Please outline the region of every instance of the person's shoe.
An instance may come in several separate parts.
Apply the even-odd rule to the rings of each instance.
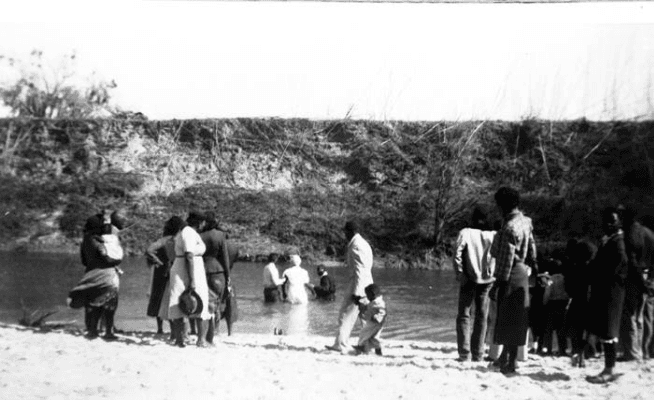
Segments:
[[[473,356],[471,360],[473,361],[471,362],[480,362],[484,360],[481,356]]]
[[[103,338],[106,341],[113,341],[118,340],[118,336],[112,333],[108,333],[104,335]]]
[[[465,362],[469,361],[469,357],[465,355],[459,355],[459,356],[456,360],[456,361],[461,362]]]
[[[375,354],[379,356],[383,356],[383,353],[381,348],[377,348],[376,350],[375,348]]]
[[[173,344],[176,346],[181,348],[185,348],[186,346],[185,342],[183,341],[177,341]]]
[[[100,335],[96,332],[87,332],[85,336],[86,339],[93,340],[98,338],[99,336]]]
[[[499,358],[491,362],[491,367],[503,369],[501,368],[505,367],[508,363],[508,361],[507,360],[503,360],[500,358]]]
[[[332,351],[341,352],[341,348],[338,347],[333,345],[325,345],[325,348],[328,350]]]
[[[599,374],[594,376],[587,376],[586,379],[589,383],[598,384],[606,384],[617,380],[622,374],[611,373],[603,371]]]
[[[615,360],[618,362],[627,362],[638,361],[638,358],[630,355],[622,355]]]
[[[510,376],[516,374],[516,366],[509,363],[506,364],[500,368],[500,372],[506,376]]]
[[[352,346],[353,350],[355,351],[356,355],[363,354],[365,353],[365,349],[364,346],[358,345],[354,345],[356,346]]]

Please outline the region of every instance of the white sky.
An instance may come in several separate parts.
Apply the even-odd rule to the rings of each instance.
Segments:
[[[33,1],[0,3],[0,54],[25,58],[34,47],[54,59],[75,49],[81,72],[94,71],[119,83],[113,94],[114,104],[143,113],[152,119],[221,117],[270,117],[343,118],[350,108],[355,118],[419,120],[518,119],[529,116],[556,119],[571,119],[585,116],[590,119],[654,117],[654,3],[498,4],[444,4],[276,2],[182,2]]]

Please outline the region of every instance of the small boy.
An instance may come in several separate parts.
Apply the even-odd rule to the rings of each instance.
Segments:
[[[371,284],[364,289],[366,295],[367,301],[361,297],[357,297],[357,302],[360,312],[360,317],[364,323],[359,336],[358,345],[353,347],[358,354],[364,353],[367,354],[371,349],[375,349],[375,354],[382,356],[380,341],[380,336],[386,317],[386,306],[382,296],[380,288],[375,284]]]

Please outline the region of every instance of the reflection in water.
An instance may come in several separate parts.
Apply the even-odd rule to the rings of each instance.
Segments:
[[[374,269],[373,276],[376,283],[381,286],[388,309],[388,318],[382,338],[417,340],[455,341],[456,300],[458,287],[451,271],[417,271]],[[65,302],[68,292],[78,281],[84,272],[77,255],[0,253],[0,321],[16,322],[21,315],[21,298],[28,309],[59,310],[50,320],[76,320],[79,327],[83,327],[83,311],[66,309]],[[264,304],[261,283],[261,264],[237,263],[232,275],[237,295],[239,318],[234,325],[234,333],[249,333],[272,334],[275,328],[282,329],[284,334],[334,336],[337,328],[338,310],[343,299],[342,292],[337,292],[336,302],[311,301],[304,305],[293,305],[285,303]],[[118,328],[125,330],[156,330],[155,320],[146,316],[148,286],[150,281],[150,272],[143,257],[130,257],[120,265],[125,272],[121,279],[120,299],[116,319]],[[327,270],[336,281],[337,287],[345,287],[349,272],[344,268],[331,268]],[[221,323],[220,334],[225,334],[225,326]],[[312,274],[310,279],[317,283],[318,277]],[[307,269],[312,271],[316,270],[309,265]],[[352,336],[359,334],[356,328]]]
[[[287,328],[284,332],[289,335],[304,335],[308,334],[308,304],[295,304],[290,306],[290,309],[287,314]]]

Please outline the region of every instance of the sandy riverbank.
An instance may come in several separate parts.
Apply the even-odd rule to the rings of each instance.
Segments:
[[[608,385],[591,385],[584,380],[585,375],[598,372],[602,366],[602,360],[590,360],[586,369],[572,369],[567,358],[532,358],[520,364],[518,376],[507,377],[488,369],[487,363],[460,363],[456,361],[456,345],[452,343],[385,341],[385,355],[344,356],[323,349],[329,338],[262,335],[221,336],[216,347],[202,350],[192,346],[182,349],[170,346],[164,339],[147,332],[124,332],[117,343],[85,339],[80,331],[72,330],[45,331],[0,323],[0,398],[5,399],[178,399],[200,399],[217,397],[231,399],[430,399],[435,398],[458,399],[649,399],[654,391],[654,361],[619,364],[618,369],[625,374],[620,380]]]

